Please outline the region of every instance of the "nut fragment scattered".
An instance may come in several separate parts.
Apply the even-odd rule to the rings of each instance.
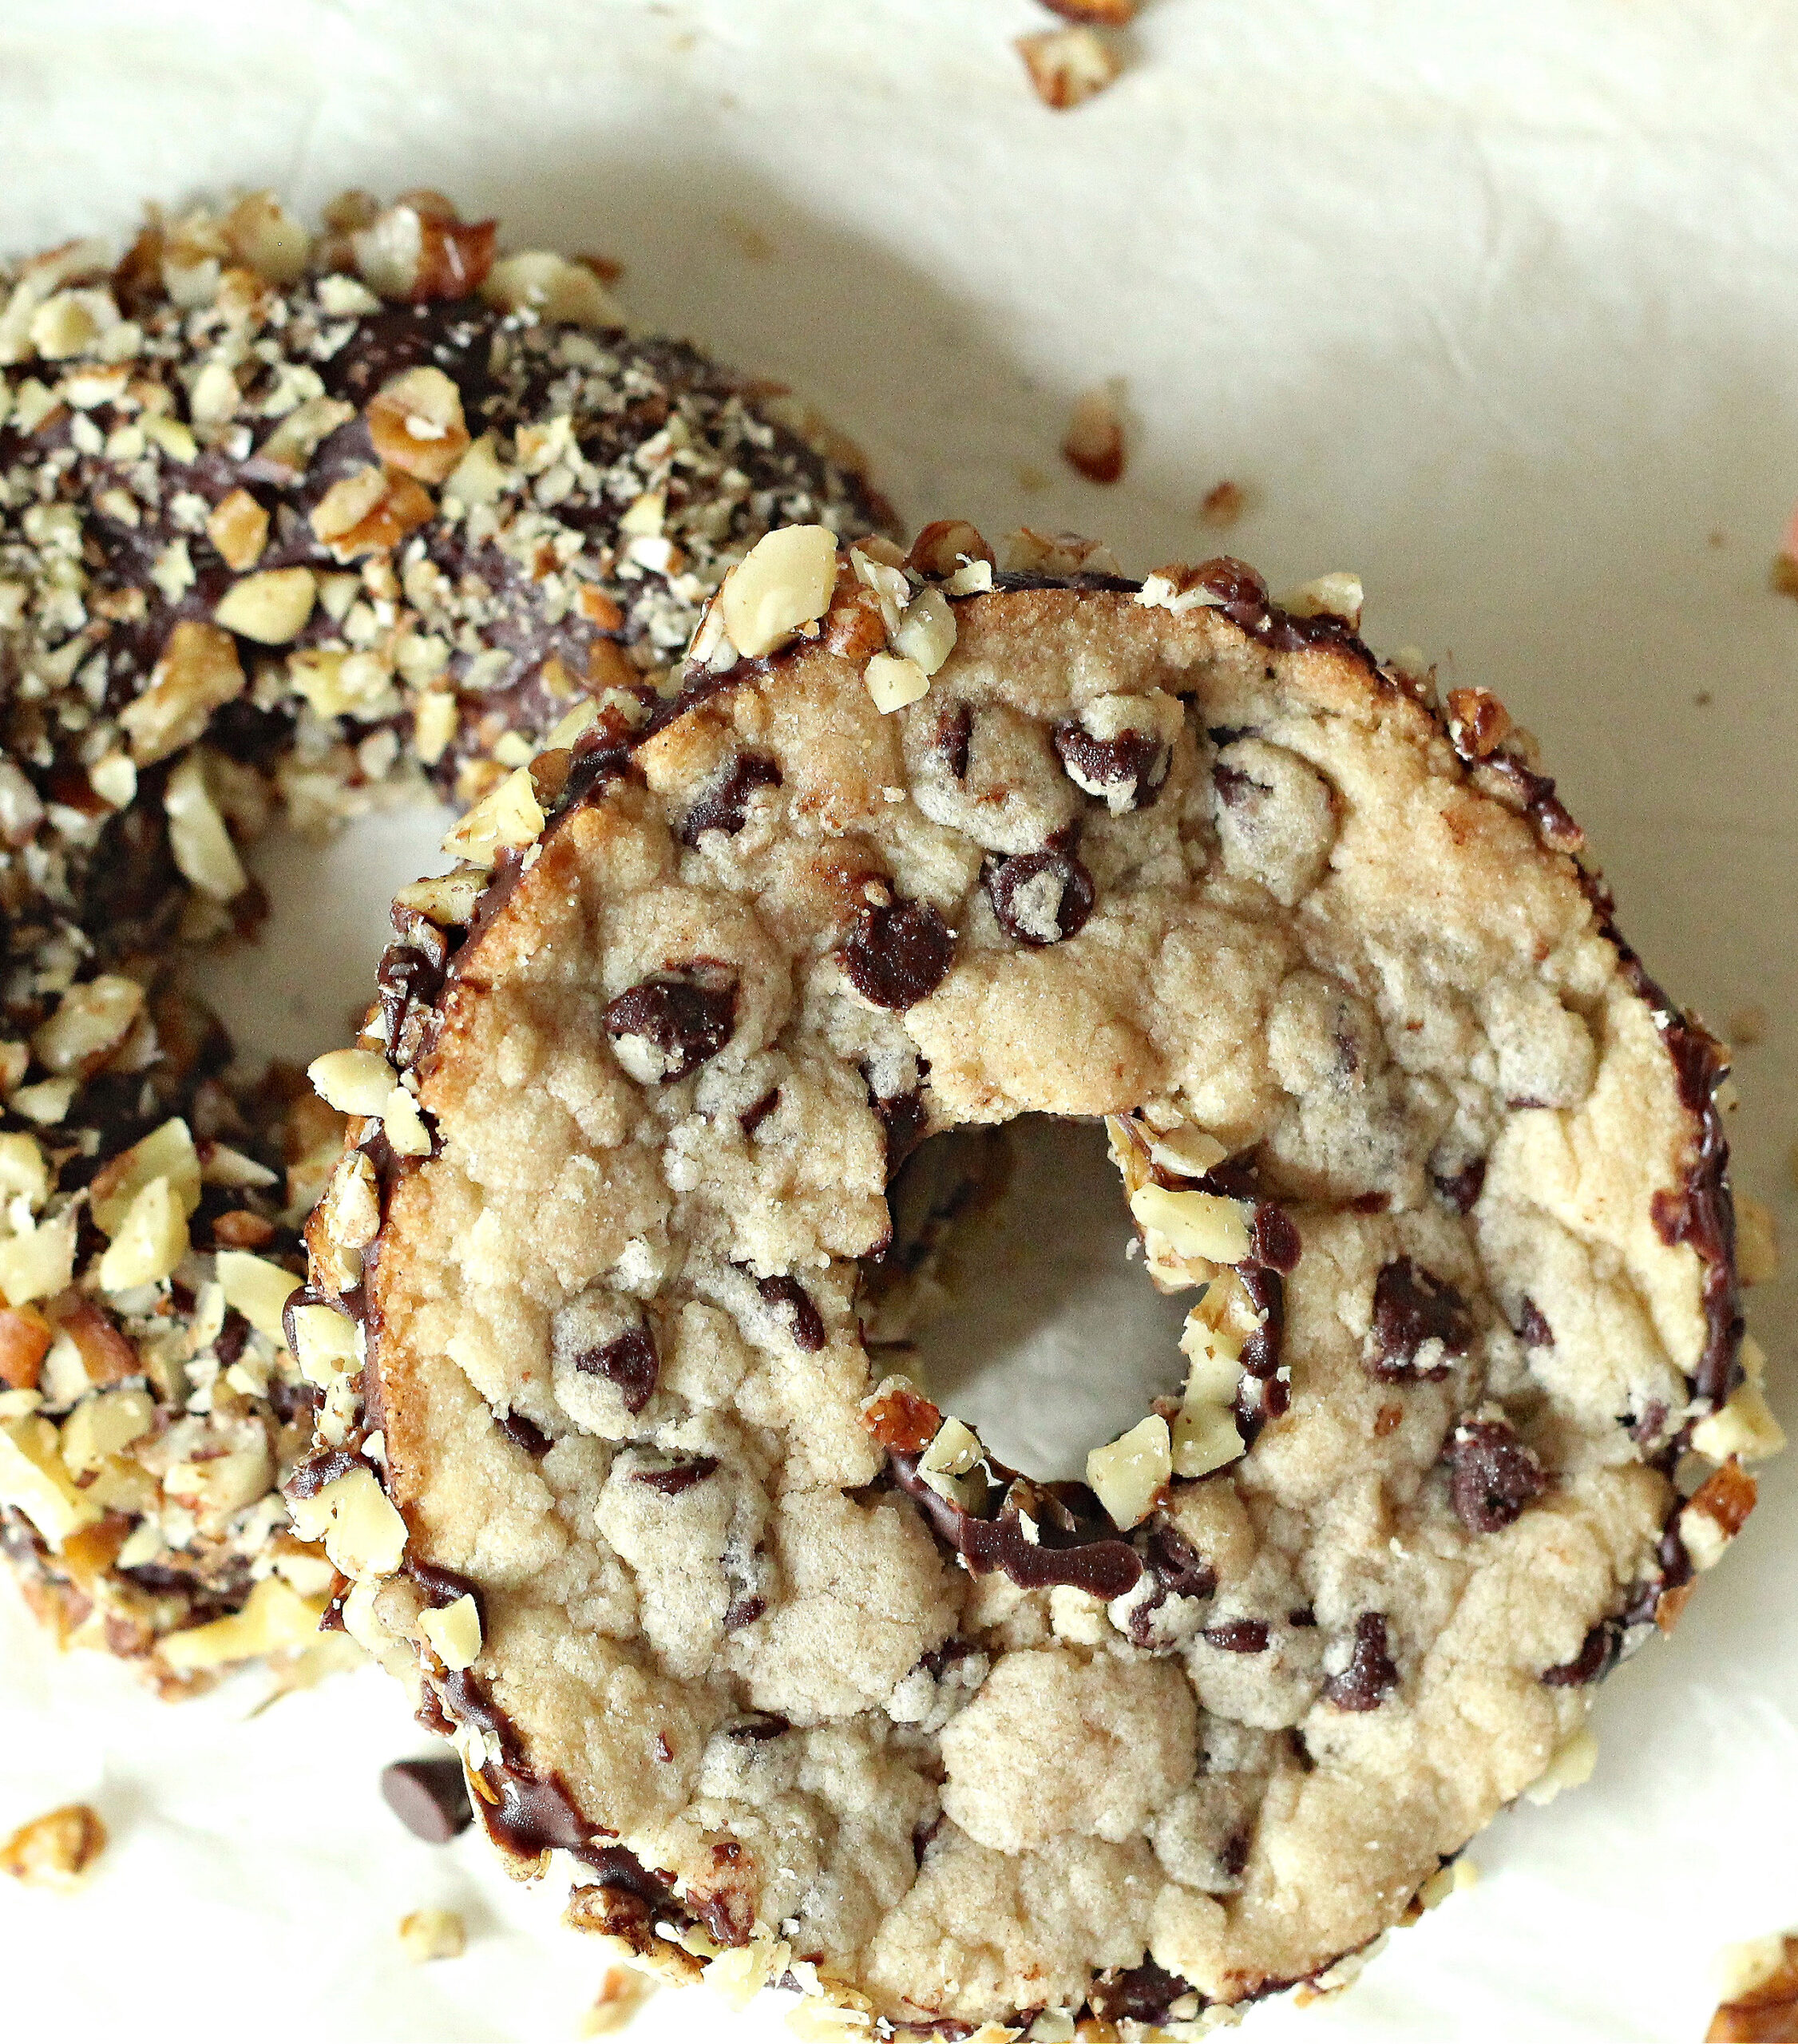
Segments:
[[[1053,109],[1065,110],[1078,106],[1111,84],[1122,70],[1121,59],[1091,26],[1081,26],[1020,38],[1016,44],[1039,99]]]
[[[877,711],[887,715],[921,699],[928,691],[930,679],[921,667],[910,659],[878,652],[870,658],[863,672],[864,683]]]
[[[1111,1519],[1121,1529],[1128,1530],[1147,1517],[1163,1499],[1173,1475],[1171,1440],[1167,1421],[1158,1415],[1150,1414],[1113,1442],[1092,1451],[1087,1459],[1087,1481]]]
[[[382,1491],[371,1468],[361,1465],[326,1483],[311,1496],[291,1499],[290,1507],[295,1530],[302,1539],[322,1541],[334,1566],[352,1579],[390,1575],[398,1567],[405,1551],[406,1523]]]
[[[315,605],[317,591],[316,577],[309,568],[295,567],[251,573],[234,584],[214,609],[215,622],[226,629],[267,645],[289,644],[303,627]]]
[[[121,711],[118,721],[130,742],[132,759],[138,767],[155,763],[198,738],[215,711],[242,695],[247,683],[231,633],[216,625],[184,620],[175,625],[145,692]]]
[[[265,549],[269,525],[268,513],[248,491],[239,487],[230,493],[215,506],[206,522],[206,534],[228,565],[236,572],[243,573],[254,568]]]
[[[1598,1751],[1597,1738],[1589,1725],[1582,1725],[1554,1751],[1541,1774],[1522,1792],[1526,1800],[1539,1806],[1552,1802],[1563,1791],[1580,1786],[1590,1779],[1596,1766]]]
[[[618,1964],[606,1970],[594,2002],[581,2018],[579,2034],[584,2039],[610,2034],[621,2029],[633,2018],[644,2001],[655,1991],[655,1982],[640,1968]]]
[[[284,1340],[283,1317],[287,1302],[301,1281],[291,1272],[267,1259],[240,1250],[220,1250],[216,1259],[217,1278],[227,1305],[240,1312],[256,1330],[277,1343]]]
[[[374,450],[386,468],[402,471],[426,483],[442,483],[456,469],[470,445],[461,396],[456,385],[440,370],[427,365],[406,371],[386,382],[367,406],[366,417]]]
[[[1051,11],[1071,22],[1098,26],[1123,27],[1134,20],[1141,0],[1043,0]]]
[[[302,1649],[315,1643],[327,1600],[301,1597],[289,1584],[272,1575],[254,1583],[242,1610],[223,1618],[164,1636],[159,1650],[172,1670],[185,1674],[216,1668],[281,1651]]]
[[[719,604],[724,631],[736,649],[746,658],[761,658],[824,615],[829,605],[836,573],[836,539],[827,527],[810,525],[785,528],[766,534],[731,572],[723,587]]]
[[[1087,392],[1076,401],[1060,450],[1069,463],[1089,480],[1101,485],[1115,483],[1123,474],[1126,460],[1124,433],[1112,388],[1107,385]]]
[[[440,1908],[428,1908],[408,1913],[398,1927],[398,1936],[406,1957],[417,1964],[461,1956],[466,1948],[466,1931],[462,1918],[454,1911]]]
[[[1165,1237],[1175,1257],[1195,1258],[1211,1263],[1236,1263],[1247,1254],[1250,1242],[1241,1204],[1229,1198],[1196,1190],[1171,1191],[1154,1184],[1146,1184],[1132,1194],[1130,1202],[1132,1215],[1141,1226]]]
[[[473,1596],[465,1593],[442,1610],[427,1610],[420,1615],[418,1629],[448,1670],[457,1673],[470,1666],[479,1656],[482,1644],[482,1630],[477,1606]]]
[[[0,1871],[28,1885],[69,1892],[80,1887],[109,1841],[105,1824],[89,1804],[75,1804],[58,1808],[24,1824],[0,1846]]]
[[[1772,2040],[1773,2044],[1798,2038],[1798,1935],[1775,1935],[1726,1948],[1720,1967],[1720,2004],[1705,2034],[1705,2044],[1756,2044],[1757,2040]]]
[[[1247,494],[1242,486],[1226,478],[1211,487],[1201,503],[1199,516],[1202,522],[1213,529],[1226,529],[1238,521],[1247,508]]]

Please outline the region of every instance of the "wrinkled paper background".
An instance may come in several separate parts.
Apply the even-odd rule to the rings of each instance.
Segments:
[[[1424,647],[1448,679],[1491,685],[1539,732],[1652,969],[1719,1027],[1750,1004],[1768,1011],[1765,1040],[1741,1055],[1737,1178],[1793,1223],[1798,608],[1766,592],[1766,563],[1798,484],[1798,26],[1764,0],[1588,0],[1487,7],[1441,0],[1153,0],[1137,25],[1129,75],[1083,110],[1053,115],[1028,94],[1008,38],[1048,22],[1026,0],[283,0],[280,6],[195,0],[6,0],[0,8],[0,246],[14,252],[132,221],[141,203],[272,184],[310,210],[343,187],[435,184],[503,219],[510,240],[613,254],[633,310],[801,386],[867,444],[903,513],[1103,532],[1135,570],[1229,547],[1285,584],[1343,565],[1365,576],[1370,640]],[[93,1796],[115,1841],[83,1896],[0,1892],[0,2031],[15,2037],[509,2041],[571,2038],[603,1964],[552,1928],[553,1896],[509,1886],[471,1837],[434,1849],[406,1836],[374,1795],[379,1765],[423,1748],[398,1691],[366,1671],[255,1714],[259,1677],[178,1709],[156,1705],[109,1665],[51,1657],[0,1590],[0,1831],[64,1798]],[[1760,1513],[1680,1626],[1606,1686],[1596,1779],[1574,1798],[1506,1815],[1472,1850],[1485,1878],[1394,1943],[1341,2002],[1250,2016],[1259,2040],[1680,2040],[1702,2034],[1718,1944],[1798,1923],[1798,1455],[1765,1474]],[[209,984],[251,1048],[308,1056],[338,1038],[378,948],[385,889],[429,860],[434,830],[418,816],[380,819],[323,854],[275,846],[262,867],[287,893],[264,944],[218,967]],[[1122,1312],[1120,1215],[1111,1203],[1024,1290],[1061,1302],[1048,1325],[1007,1307],[1020,1346],[992,1361],[964,1402],[984,1415],[1044,1406],[1083,1367],[1081,1272],[1100,1272]],[[1074,477],[1055,451],[1074,394],[1124,378],[1134,442],[1127,478],[1107,492]],[[636,2033],[654,2040],[781,2034],[778,2002],[736,2020],[703,1991],[653,2001]],[[397,1955],[396,1919],[432,1903],[468,1916],[467,1956],[416,1971]],[[1788,1424],[1795,1412],[1790,1281],[1753,1301]],[[1204,492],[1227,477],[1250,492],[1250,513],[1224,539],[1197,520]],[[1087,1369],[1078,1424],[1123,1420]],[[1039,1446],[1075,1460],[1099,1433]]]

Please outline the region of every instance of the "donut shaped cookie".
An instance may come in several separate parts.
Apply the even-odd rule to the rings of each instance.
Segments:
[[[331,1577],[318,1551],[292,1539],[275,1482],[306,1446],[320,1388],[296,1370],[282,1341],[281,1309],[300,1261],[296,1229],[341,1146],[341,1121],[292,1074],[251,1091],[221,1083],[231,1048],[171,969],[183,949],[254,929],[263,905],[238,848],[277,811],[303,826],[342,819],[410,785],[469,802],[504,777],[571,704],[600,700],[626,723],[647,719],[723,570],[771,525],[799,517],[861,533],[883,514],[853,473],[778,422],[787,407],[680,343],[629,335],[593,271],[543,252],[498,256],[494,223],[465,224],[434,194],[384,209],[352,196],[315,236],[265,195],[145,232],[117,264],[101,243],[73,243],[0,275],[0,887],[6,974],[0,1028],[0,1538],[48,1620],[176,1681],[253,1650],[310,1640]]]
[[[1593,1683],[1677,1608],[1752,1503],[1738,1456],[1767,1439],[1741,1368],[1717,1049],[1648,980],[1574,857],[1578,834],[1496,700],[1381,666],[1360,644],[1340,582],[1283,611],[1238,562],[1162,571],[1139,586],[1040,541],[1034,572],[998,575],[972,527],[933,527],[912,552],[782,532],[753,551],[700,626],[682,694],[648,736],[572,724],[459,833],[480,862],[410,894],[358,1068],[416,1101],[430,1155],[364,1119],[309,1227],[314,1285],[292,1315],[298,1341],[362,1372],[368,1404],[299,1474],[296,1512],[350,1577],[346,1621],[397,1668],[419,1668],[429,1715],[458,1741],[490,1834],[523,1872],[564,1848],[578,1864],[572,1917],[666,1967],[744,1992],[771,1979],[840,2003],[851,2027],[997,2024],[1065,2039],[1080,2016],[1196,2030],[1235,2005],[1329,1971],[1444,1890],[1452,1856],[1521,1790],[1579,1777]],[[933,1133],[1028,1114],[1105,1119],[1152,1281],[1188,1297],[1183,1390],[1091,1455],[1085,1486],[1007,1469],[925,1390],[872,1367],[857,1319],[863,1269],[889,1246],[889,1180]],[[1670,1474],[1688,1447],[1717,1466],[1689,1499]]]

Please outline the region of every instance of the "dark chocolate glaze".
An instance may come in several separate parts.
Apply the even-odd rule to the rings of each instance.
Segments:
[[[984,1460],[1004,1496],[999,1511],[992,1518],[978,1517],[935,1491],[917,1472],[918,1457],[893,1452],[889,1457],[895,1481],[919,1507],[934,1532],[976,1575],[1000,1571],[1026,1590],[1068,1585],[1109,1601],[1133,1589],[1143,1572],[1143,1562],[1083,1484],[1032,1485],[989,1456]],[[1020,1514],[1028,1509],[1040,1536],[1033,1542],[1025,1533]]]
[[[1194,1996],[1202,2007],[1206,2000],[1183,1979],[1163,1969],[1147,1957],[1138,1967],[1105,1973],[1095,1980],[1089,1991],[1087,2006],[1092,2016],[1102,2022],[1131,2021],[1152,2026],[1165,2022],[1174,2004],[1188,1995]]]
[[[1578,1653],[1570,1662],[1545,1670],[1539,1679],[1550,1687],[1573,1687],[1586,1686],[1601,1680],[1615,1664],[1621,1653],[1620,1626],[1617,1622],[1607,1619],[1598,1622],[1588,1631]]]

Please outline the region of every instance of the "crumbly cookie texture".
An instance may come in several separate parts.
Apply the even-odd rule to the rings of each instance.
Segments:
[[[850,466],[790,430],[794,408],[672,341],[631,335],[593,269],[542,252],[500,255],[493,222],[463,223],[441,195],[417,192],[391,208],[350,194],[314,234],[267,195],[146,228],[118,263],[99,242],[73,242],[0,273],[0,903],[5,915],[0,1055],[0,1539],[45,1617],[65,1634],[134,1658],[171,1688],[252,1654],[311,1646],[332,1573],[317,1544],[293,1539],[275,1484],[306,1447],[327,1380],[289,1355],[281,1318],[302,1263],[296,1231],[341,1145],[343,1121],[294,1075],[249,1093],[219,1083],[231,1046],[172,976],[184,948],[254,930],[263,906],[240,849],[276,813],[304,828],[350,818],[409,786],[470,803],[504,778],[570,705],[600,700],[624,725],[646,721],[725,570],[771,525],[799,517],[858,533],[883,515]]]
[[[750,554],[699,630],[682,695],[647,737],[576,719],[457,838],[480,858],[409,895],[360,1054],[412,1081],[426,1143],[368,1113],[311,1223],[311,1312],[361,1361],[367,1409],[300,1474],[301,1511],[350,1576],[345,1620],[395,1667],[422,1669],[427,1715],[456,1733],[487,1828],[524,1873],[565,1848],[581,1865],[570,1915],[666,1971],[744,1993],[774,1978],[838,2002],[852,2026],[991,2022],[1064,2039],[1083,2011],[1121,2026],[1205,2026],[1246,1998],[1321,1978],[1446,1888],[1445,1861],[1520,1791],[1578,1776],[1592,1682],[1677,1607],[1753,1502],[1736,1445],[1694,1491],[1693,1429],[1745,1420],[1716,1048],[1646,978],[1570,851],[1578,831],[1495,700],[1380,666],[1354,636],[1352,578],[1325,578],[1284,610],[1234,561],[1123,582],[1093,549],[1024,534],[1005,574],[970,526],[940,524],[912,550],[784,533]],[[875,1381],[857,1313],[863,1262],[887,1246],[891,1175],[930,1133],[1029,1113],[1105,1118],[1152,1281],[1190,1296],[1188,1388],[1092,1456],[1087,1485],[1034,1483],[903,1380]]]

